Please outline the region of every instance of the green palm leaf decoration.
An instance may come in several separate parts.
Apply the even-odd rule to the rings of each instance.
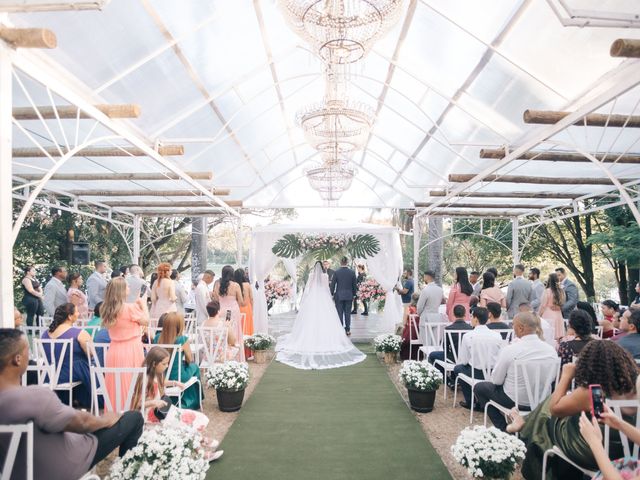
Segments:
[[[370,234],[360,234],[352,237],[348,240],[346,248],[352,258],[364,258],[371,257],[380,252],[380,243],[377,238]]]
[[[299,240],[295,234],[285,234],[282,238],[277,241],[272,248],[272,252],[277,256],[287,258],[295,258],[299,256],[303,253],[303,250]]]
[[[316,260],[321,261],[326,259],[330,259],[336,255],[337,255],[340,250],[340,248],[334,246],[328,245],[323,245],[322,247],[313,250]]]

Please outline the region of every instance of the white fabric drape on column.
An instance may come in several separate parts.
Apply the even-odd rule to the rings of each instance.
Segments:
[[[272,253],[271,248],[272,244],[281,236],[277,233],[268,233],[258,237],[252,234],[249,267],[249,273],[251,277],[251,283],[254,290],[254,300],[253,311],[254,329],[255,333],[268,333],[268,318],[267,303],[265,295],[264,280],[275,265],[279,259]],[[268,248],[263,248],[263,245],[268,245]],[[256,281],[258,287],[256,290]]]
[[[293,283],[291,291],[291,298],[293,306],[297,306],[297,269],[300,257],[294,259],[284,258],[283,257],[282,261],[287,272],[291,277]]]

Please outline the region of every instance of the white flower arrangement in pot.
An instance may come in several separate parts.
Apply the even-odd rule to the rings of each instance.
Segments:
[[[408,360],[403,362],[402,366],[398,374],[400,381],[404,384],[408,391],[409,400],[412,409],[419,412],[424,413],[432,411],[435,401],[435,394],[437,390],[442,383],[442,375],[440,371],[427,362],[421,362],[412,360]]]
[[[391,334],[383,334],[374,338],[374,346],[376,352],[382,352],[384,355],[384,362],[387,364],[395,363],[397,355],[401,348],[402,342],[402,336]]]
[[[515,436],[501,431],[494,427],[475,426],[465,428],[460,434],[451,449],[452,454],[458,463],[465,467],[470,475],[477,478],[502,479],[509,478],[513,473],[520,462],[524,459],[526,452],[525,444]]]
[[[258,333],[244,339],[244,343],[245,347],[250,349],[253,353],[254,361],[258,364],[262,364],[266,362],[267,356],[266,352],[272,348],[276,343],[276,339],[272,335]]]
[[[245,389],[249,382],[249,369],[247,364],[235,361],[230,361],[217,365],[206,372],[207,386],[215,389],[220,410],[226,412],[236,411],[240,409],[243,401]]]

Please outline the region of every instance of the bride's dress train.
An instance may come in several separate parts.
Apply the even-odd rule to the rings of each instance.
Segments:
[[[327,369],[348,366],[361,362],[367,357],[354,346],[345,334],[329,291],[327,276],[322,271],[320,266],[316,265],[310,277],[291,333],[279,338],[276,348],[277,355],[276,360],[293,367],[301,369]]]

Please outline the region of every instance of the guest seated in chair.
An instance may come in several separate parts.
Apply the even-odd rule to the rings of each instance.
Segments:
[[[224,327],[227,331],[227,347],[226,360],[218,359],[220,361],[232,360],[236,359],[240,348],[238,345],[235,330],[231,321],[227,321],[220,317],[220,305],[217,300],[213,300],[208,303],[206,307],[209,317],[208,319],[203,322],[202,327],[208,327],[215,328]]]
[[[570,314],[568,322],[568,329],[567,336],[572,339],[560,342],[558,349],[558,354],[561,359],[561,366],[573,362],[573,358],[578,356],[582,350],[588,343],[593,340],[592,333],[592,321],[589,315],[586,311],[575,309]]]
[[[488,321],[486,325],[488,329],[510,329],[510,326],[506,323],[502,321],[502,308],[500,304],[496,302],[488,302],[486,306],[488,313]],[[503,339],[506,338],[506,333],[503,334]]]
[[[470,324],[465,321],[466,313],[466,307],[462,305],[455,305],[453,308],[453,314],[455,318],[454,322],[444,328],[444,330],[472,330],[473,328]],[[447,343],[447,348],[446,357],[449,362],[455,362],[454,352],[456,352],[458,341],[458,334],[454,332],[451,336],[452,343]],[[445,356],[445,351],[436,351],[430,353],[428,359],[429,363],[433,364],[437,360],[444,360]],[[443,369],[438,365],[435,366],[444,374]]]
[[[54,340],[71,339],[72,343],[67,349],[64,358],[61,358],[62,352],[62,346],[51,347],[48,345],[44,345],[45,354],[49,362],[57,364],[62,362],[58,383],[78,382],[82,383],[74,388],[73,395],[74,404],[87,408],[91,407],[91,378],[87,353],[87,342],[91,340],[91,336],[84,330],[73,326],[78,318],[78,311],[76,306],[70,302],[57,307],[52,321],[47,331],[42,334],[42,340]],[[68,403],[68,391],[58,391],[61,400]],[[73,370],[71,373],[71,357],[73,353]],[[53,359],[51,354],[53,349]]]
[[[123,414],[105,413],[98,418],[84,411],[75,410],[61,403],[55,393],[47,387],[32,386],[24,387],[20,385],[22,377],[27,368],[29,356],[29,346],[26,337],[17,329],[0,329],[0,424],[19,424],[34,422],[33,457],[33,479],[79,479],[117,447],[121,456],[135,446],[142,432],[144,421],[139,411],[130,411]],[[26,478],[26,455],[24,440],[18,450],[12,478]],[[9,446],[9,436],[3,434],[0,438],[0,451],[5,453]],[[0,453],[0,465],[4,460]]]
[[[634,359],[640,359],[640,310],[628,310],[622,317],[620,324],[621,330],[627,334],[616,342],[631,354]]]
[[[635,363],[629,354],[614,342],[595,340],[589,342],[583,349],[576,364],[570,363],[564,365],[560,379],[553,393],[526,417],[522,418],[514,408],[511,413],[513,423],[507,428],[510,433],[519,432],[521,438],[527,446],[527,452],[522,468],[522,475],[528,480],[541,478],[543,453],[556,445],[571,461],[588,470],[598,470],[598,465],[587,443],[579,433],[579,423],[582,413],[591,411],[591,397],[589,385],[600,384],[607,399],[636,399],[635,387],[638,374]],[[584,478],[582,473],[559,458],[553,456],[547,466],[547,479],[578,480]],[[623,456],[620,440],[611,431],[610,442],[610,451],[612,458],[619,458]],[[569,396],[567,395],[574,379],[575,387]]]
[[[482,382],[476,385],[475,394],[482,408],[491,400],[509,409],[515,405],[516,389],[518,390],[518,398],[522,406],[529,406],[522,400],[527,398],[526,393],[526,386],[521,375],[516,383],[514,360],[535,361],[558,358],[554,348],[540,338],[541,333],[539,319],[532,313],[517,313],[513,321],[514,335],[521,340],[504,347],[500,352],[490,382]],[[502,413],[491,405],[488,410],[488,415],[496,427],[504,431],[506,427],[506,422]]]
[[[417,311],[416,307],[420,296],[419,292],[411,295],[411,302],[406,313],[404,315],[402,333],[401,331],[402,343],[400,353],[400,357],[403,361],[409,359],[410,343],[411,340],[417,340],[419,337],[419,317],[414,318],[413,327],[411,326],[410,315],[417,315]],[[414,361],[417,357],[419,345],[416,345],[412,350],[412,354]]]
[[[200,370],[197,364],[193,361],[193,357],[188,338],[184,333],[185,324],[183,315],[176,312],[170,312],[166,314],[161,331],[157,333],[154,339],[154,343],[165,345],[182,345],[182,358],[176,358],[173,364],[169,375],[169,379],[177,382],[180,377],[180,382],[186,382],[192,377],[200,378]],[[201,400],[199,393],[199,386],[196,382],[186,390],[182,394],[180,407],[188,409],[196,409],[200,408]]]

